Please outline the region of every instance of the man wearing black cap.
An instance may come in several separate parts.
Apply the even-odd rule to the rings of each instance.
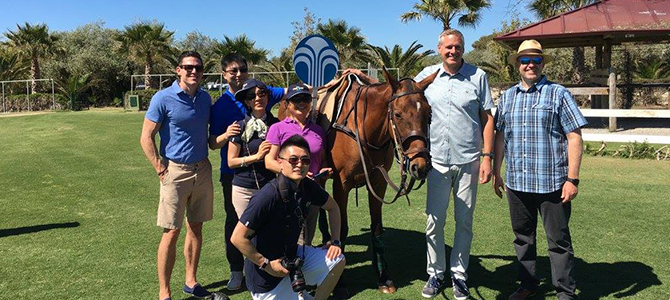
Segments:
[[[506,191],[512,227],[515,237],[514,246],[520,266],[518,278],[521,282],[520,287],[510,296],[509,300],[523,300],[535,294],[539,281],[536,277],[536,231],[539,211],[546,232],[553,284],[559,300],[572,300],[578,298],[575,294],[576,285],[573,274],[574,256],[570,232],[568,225],[571,212],[571,201],[577,196],[582,149],[581,127],[587,124],[570,92],[564,87],[548,80],[542,73],[544,66],[552,60],[552,56],[543,53],[541,44],[534,40],[526,40],[520,45],[518,52],[508,57],[508,62],[516,67],[522,78],[521,82],[507,90],[501,96],[495,118],[496,133],[495,137],[494,192],[502,198],[501,188]],[[503,157],[507,161],[505,186],[500,173]]]
[[[227,285],[228,290],[239,290],[242,286],[243,272],[243,256],[230,242],[230,237],[238,220],[232,201],[232,181],[235,173],[228,165],[227,156],[229,138],[240,134],[240,128],[236,121],[244,120],[248,113],[243,103],[235,100],[235,93],[241,89],[248,78],[248,67],[246,59],[241,55],[233,53],[225,56],[222,61],[223,76],[229,86],[226,92],[211,106],[209,145],[211,149],[221,149],[221,173],[220,180],[223,189],[224,205],[226,216],[225,225],[226,257],[230,265],[231,277]],[[268,87],[269,96],[267,105],[268,111],[283,98],[286,92],[285,88]]]

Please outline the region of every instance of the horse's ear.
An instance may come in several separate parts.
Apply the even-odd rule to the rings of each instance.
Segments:
[[[417,88],[422,89],[420,90],[425,90],[426,87],[433,82],[439,72],[439,70],[433,74],[425,78],[418,83],[417,84]]]
[[[394,92],[398,90],[399,86],[398,82],[389,74],[385,67],[386,66],[382,66],[383,73],[385,77],[387,82],[391,85],[392,89]]]

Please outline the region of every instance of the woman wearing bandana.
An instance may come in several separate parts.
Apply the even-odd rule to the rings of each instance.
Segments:
[[[232,183],[232,201],[239,218],[246,208],[252,195],[275,177],[275,173],[265,168],[264,158],[271,148],[271,144],[265,140],[270,126],[278,121],[266,108],[269,92],[265,84],[255,79],[249,79],[244,84],[242,89],[235,93],[236,100],[244,103],[249,114],[243,121],[238,121],[240,128],[240,134],[231,138],[229,142],[228,153],[228,164],[235,172]]]

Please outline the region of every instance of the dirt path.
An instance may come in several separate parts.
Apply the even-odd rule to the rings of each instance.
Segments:
[[[26,112],[8,113],[0,113],[0,118],[11,117],[29,116],[34,115],[40,115],[50,113],[54,113],[52,112],[46,112],[40,111],[38,112]]]

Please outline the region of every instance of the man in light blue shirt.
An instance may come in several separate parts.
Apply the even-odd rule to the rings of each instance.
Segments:
[[[212,295],[197,282],[196,274],[202,242],[202,223],[213,219],[213,194],[212,169],[208,157],[208,126],[210,114],[211,98],[208,93],[198,88],[203,74],[203,64],[200,55],[193,51],[182,52],[178,59],[179,65],[175,68],[179,78],[171,86],[156,93],[152,98],[144,120],[140,143],[145,154],[155,170],[160,180],[160,201],[158,207],[157,225],[163,228],[162,237],[158,248],[157,261],[160,300],[171,299],[170,279],[176,256],[176,244],[181,230],[185,212],[187,217],[187,232],[184,244],[184,252],[186,268],[184,292],[198,298],[208,297]],[[159,152],[156,148],[155,137],[158,132],[160,139]]]
[[[469,256],[473,234],[472,230],[473,214],[475,206],[478,181],[483,184],[490,180],[493,143],[493,118],[490,111],[493,105],[486,73],[480,69],[465,62],[462,58],[464,50],[464,39],[461,32],[451,29],[442,32],[439,36],[437,50],[443,62],[425,68],[414,78],[417,82],[439,70],[438,76],[426,89],[424,93],[432,109],[432,118],[429,131],[432,162],[432,168],[428,175],[426,213],[428,217],[426,233],[427,245],[427,272],[430,277],[422,292],[423,297],[432,298],[439,294],[444,284],[446,269],[446,260],[444,238],[444,230],[449,199],[453,194],[455,226],[454,240],[450,260],[450,275],[453,285],[454,298],[461,300],[468,298],[469,292],[466,282]],[[484,156],[480,165],[480,155]]]

